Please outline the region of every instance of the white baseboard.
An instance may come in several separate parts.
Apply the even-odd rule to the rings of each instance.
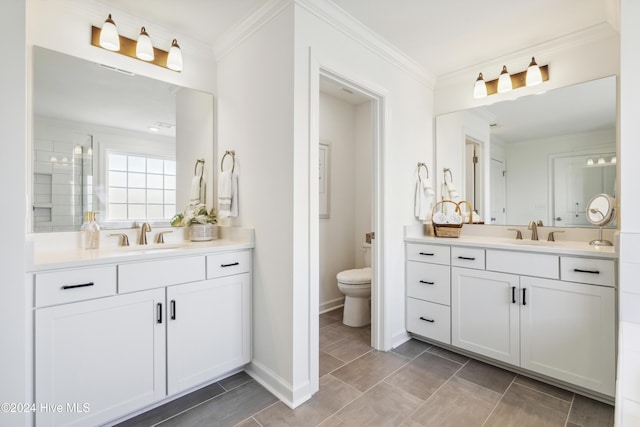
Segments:
[[[256,381],[264,387],[286,405],[290,408],[294,409],[311,398],[310,385],[309,380],[295,388],[287,381],[259,362],[254,360],[246,367],[245,372],[251,376]]]
[[[344,296],[339,298],[338,298],[328,301],[320,303],[319,308],[319,313],[321,314],[335,309],[340,307],[344,305]]]
[[[392,336],[392,349],[398,347],[411,339],[411,336],[407,333],[406,329],[398,332]]]

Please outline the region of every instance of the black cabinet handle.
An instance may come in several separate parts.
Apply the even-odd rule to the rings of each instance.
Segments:
[[[162,322],[162,303],[157,303],[157,323],[161,324]]]
[[[589,270],[575,269],[572,271],[582,273],[596,274],[600,274],[601,273],[597,270]]]
[[[225,264],[221,264],[222,269],[223,268],[235,266],[239,265],[239,262],[233,262],[235,263]]]
[[[514,285],[512,288],[512,303],[515,304],[516,302],[516,295],[515,297],[516,292],[516,288]]]
[[[462,256],[458,256],[458,259],[465,260],[474,260],[477,258],[473,257],[468,257]]]
[[[431,285],[434,285],[435,283],[435,282],[420,280],[419,283]]]
[[[426,256],[434,256],[434,253],[419,252],[419,255]]]
[[[434,319],[429,319],[424,317],[420,317],[420,320],[426,321],[432,323],[436,322],[435,321]]]
[[[94,283],[92,282],[88,282],[88,283],[72,285],[65,285],[60,288],[64,290],[65,290],[78,288],[94,286]]]
[[[176,319],[176,302],[175,300],[171,300],[170,302],[170,306],[171,314],[170,316],[172,321]]]
[[[525,306],[527,305],[526,300],[526,288],[523,288],[522,290],[523,294],[523,298],[522,305]]]

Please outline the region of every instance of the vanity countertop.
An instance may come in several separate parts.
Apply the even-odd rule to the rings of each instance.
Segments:
[[[405,242],[430,244],[453,245],[482,248],[541,253],[551,253],[559,255],[572,255],[588,257],[618,259],[618,253],[614,246],[595,246],[591,245],[587,242],[571,241],[563,241],[549,242],[545,240],[531,241],[533,240],[518,240],[511,238],[471,235],[467,236],[463,235],[457,238],[446,238],[420,235],[416,233],[407,233],[405,236]]]
[[[32,237],[32,243],[26,255],[26,272],[33,272],[60,269],[85,267],[161,259],[172,257],[194,256],[250,249],[255,247],[254,230],[245,228],[224,227],[219,230],[219,238],[211,241],[195,242],[180,239],[178,233],[166,236],[172,239],[164,243],[150,243],[146,245],[138,245],[134,243],[129,246],[116,246],[115,239],[105,239],[105,245],[99,249],[81,250],[75,242],[79,239],[73,233],[43,234]],[[133,242],[135,238],[132,234],[128,239]]]

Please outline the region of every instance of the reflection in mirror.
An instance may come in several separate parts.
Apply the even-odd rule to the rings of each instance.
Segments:
[[[32,223],[34,232],[79,230],[85,211],[97,211],[101,227],[112,228],[130,227],[136,221],[166,222],[176,213],[176,204],[180,202],[181,182],[190,183],[194,159],[205,155],[190,146],[177,152],[193,152],[181,159],[176,158],[176,135],[184,135],[182,146],[200,138],[211,147],[209,154],[213,153],[213,100],[211,95],[177,86],[41,48],[34,47],[34,91],[33,214]],[[199,124],[187,122],[193,117],[198,117]],[[181,177],[180,170],[188,171],[189,176]],[[199,103],[191,107],[191,101]],[[213,167],[212,154],[209,163]]]
[[[512,100],[436,117],[436,160],[438,168],[448,167],[454,172],[454,180],[464,183],[464,188],[459,188],[463,198],[469,200],[480,215],[482,221],[488,224],[526,225],[532,220],[542,220],[546,226],[589,226],[586,216],[587,202],[597,193],[616,194],[616,81],[614,76]]]

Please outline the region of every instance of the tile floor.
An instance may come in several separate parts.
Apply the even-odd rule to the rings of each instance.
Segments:
[[[310,400],[294,410],[290,409],[243,372],[122,423],[119,427],[144,426],[234,426],[238,427],[301,426],[341,427],[356,426],[393,426],[416,427],[423,426],[482,427],[531,426],[588,427],[613,426],[613,407],[537,381],[483,363],[413,339],[390,352],[375,351],[370,346],[370,327],[350,328],[341,323],[341,310],[320,315],[320,390]]]

